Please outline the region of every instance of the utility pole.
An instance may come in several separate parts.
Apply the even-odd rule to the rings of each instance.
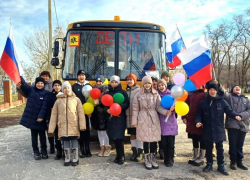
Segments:
[[[48,17],[49,33],[49,49],[48,54],[49,52],[48,57],[48,63],[51,76],[53,77],[53,68],[51,64],[50,64],[52,57],[52,22],[51,7],[51,0],[48,0]]]

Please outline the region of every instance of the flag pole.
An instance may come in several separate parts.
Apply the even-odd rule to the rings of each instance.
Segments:
[[[180,35],[183,41],[185,48],[186,46],[186,45],[183,39],[178,27],[177,24],[176,25],[178,32]]]

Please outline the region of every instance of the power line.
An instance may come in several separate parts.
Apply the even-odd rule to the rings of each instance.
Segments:
[[[57,14],[55,2],[55,0],[53,0],[54,2],[55,14],[56,14],[57,26],[59,27],[58,19]]]

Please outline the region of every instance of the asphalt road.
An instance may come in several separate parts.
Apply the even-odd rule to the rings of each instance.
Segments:
[[[0,179],[7,180],[17,179],[28,180],[45,180],[49,179],[54,180],[84,179],[88,180],[97,179],[124,179],[128,180],[147,179],[216,179],[250,179],[250,170],[248,171],[239,170],[235,171],[229,169],[228,146],[228,142],[224,143],[226,167],[229,170],[230,176],[225,176],[216,171],[217,167],[216,160],[214,163],[213,171],[208,173],[203,173],[201,169],[205,166],[199,167],[195,167],[187,163],[192,154],[192,147],[191,140],[187,138],[187,134],[185,132],[185,126],[179,119],[179,134],[176,138],[176,151],[178,155],[175,159],[175,163],[173,167],[166,167],[161,160],[158,160],[160,168],[156,170],[146,170],[142,162],[138,163],[128,161],[131,154],[130,145],[128,144],[125,145],[126,151],[126,163],[123,165],[118,165],[113,163],[116,154],[113,149],[111,157],[98,157],[97,155],[99,148],[97,141],[91,143],[91,149],[93,156],[90,158],[86,158],[80,159],[80,164],[76,167],[63,167],[63,160],[58,161],[54,160],[55,155],[49,155],[49,159],[36,161],[34,160],[31,145],[31,139],[29,130],[19,125],[16,125],[4,128],[0,128]],[[245,162],[250,168],[250,139],[248,134],[247,136],[244,148],[245,154]]]

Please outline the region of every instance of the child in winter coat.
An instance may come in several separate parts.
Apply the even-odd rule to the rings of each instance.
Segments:
[[[21,82],[17,84],[17,88],[19,89],[26,94],[27,100],[26,106],[20,122],[20,124],[30,129],[31,131],[32,145],[34,154],[34,158],[37,160],[41,159],[47,159],[48,157],[47,152],[46,137],[45,130],[47,129],[46,124],[46,119],[45,121],[47,109],[47,98],[49,94],[49,92],[44,89],[45,80],[41,77],[37,77],[35,81],[35,86],[30,86],[26,83],[22,77],[21,78]],[[41,154],[40,154],[38,146],[38,134],[40,138],[41,148]]]
[[[63,142],[63,143],[65,158],[64,166],[69,166],[70,164],[73,166],[77,166],[79,164],[78,151],[78,144],[77,140],[80,136],[80,134],[79,130],[83,131],[86,130],[86,125],[84,111],[82,107],[81,101],[75,95],[72,91],[70,83],[67,81],[62,84],[62,88],[63,94],[59,94],[57,95],[57,99],[53,107],[49,126],[49,133],[54,133],[57,124],[58,126],[58,136]],[[73,158],[72,163],[70,162],[71,160],[70,155],[72,151],[73,153]],[[72,150],[71,152],[70,143],[72,144]]]
[[[130,134],[130,139],[133,153],[130,159],[132,161],[139,162],[137,161],[142,160],[143,146],[143,142],[140,141],[136,139],[136,128],[132,127],[131,123],[132,119],[132,105],[133,103],[130,103],[130,105],[130,107],[126,110],[127,120],[127,133]],[[132,102],[135,96],[139,91],[140,89],[140,87],[137,83],[136,85],[137,80],[137,76],[134,74],[128,74],[126,77],[127,88],[126,92],[127,91],[129,99],[129,101]]]
[[[48,109],[46,121],[47,125],[48,128],[49,126],[49,125],[52,109],[57,99],[56,95],[57,96],[60,92],[61,94],[61,88],[62,84],[60,80],[56,80],[52,82],[53,88],[54,89],[50,93],[48,97]],[[48,138],[50,142],[50,147],[53,146],[53,147],[55,146],[57,151],[56,155],[55,160],[59,160],[62,156],[62,147],[60,139],[58,137],[58,127],[57,125],[54,134],[52,134],[52,136]],[[49,133],[48,136],[50,135]]]
[[[91,157],[92,155],[90,151],[90,134],[89,117],[92,115],[85,115],[86,123],[86,131],[80,131],[80,137],[79,141],[80,147],[80,158]],[[77,97],[81,100],[82,106],[86,101],[86,97],[82,94],[82,90],[83,86],[87,85],[91,85],[88,83],[90,82],[86,80],[85,71],[83,70],[79,70],[77,74],[77,79],[76,83],[72,86],[72,89],[76,96]]]
[[[163,115],[167,115],[169,111],[162,107],[160,103],[161,99],[158,93],[152,86],[152,80],[150,76],[144,76],[142,80],[142,84],[143,86],[134,98],[133,103],[132,110],[132,126],[136,128],[136,136],[137,140],[144,142],[145,164],[146,169],[159,168],[158,164],[156,162],[155,155],[154,155],[157,146],[157,142],[161,140],[161,130],[160,123],[157,111]],[[149,144],[150,146],[150,154],[149,151]]]
[[[214,143],[216,144],[217,154],[217,162],[218,166],[217,170],[221,173],[225,175],[229,175],[227,171],[224,166],[224,154],[223,143],[226,139],[224,124],[224,113],[232,119],[240,121],[241,119],[240,114],[234,112],[223,98],[223,93],[217,94],[218,90],[218,86],[214,83],[210,83],[207,88],[208,93],[204,100],[200,102],[197,113],[195,121],[197,129],[203,127],[203,139],[205,143],[206,147],[206,154],[207,164],[203,171],[208,172],[212,170],[213,160],[212,154],[213,144]]]
[[[170,109],[170,110],[167,115],[169,116],[169,117],[166,123],[165,120],[167,116],[160,114],[159,115],[160,122],[161,128],[161,142],[163,147],[164,157],[164,164],[168,167],[169,167],[173,166],[174,160],[174,151],[175,145],[174,138],[177,134],[178,136],[178,127],[177,120],[175,114],[174,107],[173,105]],[[167,89],[167,84],[165,80],[163,79],[162,79],[158,81],[158,91],[161,98],[167,95],[171,95],[170,90]]]
[[[190,93],[186,101],[186,102],[189,106],[189,111],[187,115],[183,116],[182,117],[183,123],[186,124],[186,131],[188,134],[188,138],[190,138],[192,139],[193,149],[193,158],[188,161],[188,163],[193,165],[195,166],[199,166],[204,164],[204,160],[206,148],[205,147],[205,143],[202,139],[202,128],[197,128],[195,125],[195,118],[197,113],[198,107],[200,102],[205,99],[205,97],[204,86],[202,86],[195,91]]]
[[[108,107],[104,107],[105,111],[109,114],[110,114],[110,118],[108,121],[108,134],[109,138],[113,139],[114,141],[117,154],[114,163],[116,163],[120,165],[124,163],[125,159],[124,146],[124,137],[126,125],[126,110],[129,106],[129,101],[127,93],[122,88],[120,83],[120,79],[118,76],[114,75],[110,77],[110,84],[108,87],[109,91],[105,94],[108,94],[112,96],[117,93],[121,93],[124,97],[124,101],[121,105],[122,111],[120,115],[118,116],[111,116],[110,111]]]
[[[94,102],[96,105],[92,114],[91,119],[94,129],[96,129],[98,133],[98,136],[100,144],[100,150],[98,154],[99,157],[104,156],[106,157],[110,155],[111,151],[111,147],[109,143],[109,138],[106,131],[107,129],[107,124],[109,119],[109,115],[105,112],[104,106],[101,102],[101,99],[104,94],[108,91],[108,86],[106,85],[102,85],[102,84],[104,81],[104,77],[100,75],[99,74],[96,78],[96,85],[93,87],[100,89],[101,93],[100,99],[94,100]]]

